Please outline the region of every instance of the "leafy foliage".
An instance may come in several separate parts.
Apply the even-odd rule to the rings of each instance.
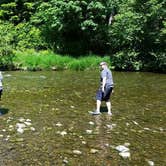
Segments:
[[[13,50],[17,49],[21,50],[32,49],[39,50],[46,49],[50,49],[56,53],[73,55],[77,57],[81,55],[96,54],[104,55],[107,54],[111,54],[111,58],[116,70],[144,70],[165,72],[166,64],[165,54],[166,50],[166,19],[165,1],[161,0],[93,0],[95,1],[87,0],[37,0],[1,0],[0,3],[0,32],[1,36],[0,43],[0,62],[1,66],[5,66],[4,64],[12,63]],[[76,60],[75,63],[78,68],[82,68]]]

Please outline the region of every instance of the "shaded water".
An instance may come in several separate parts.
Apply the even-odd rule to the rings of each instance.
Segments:
[[[29,165],[46,165],[97,166],[117,166],[140,165],[140,166],[153,164],[162,166],[166,164],[166,160],[165,156],[166,152],[166,118],[166,92],[166,76],[164,75],[149,73],[133,73],[113,72],[115,88],[112,98],[112,107],[113,117],[108,116],[105,110],[105,102],[100,110],[104,112],[99,116],[92,116],[87,111],[92,111],[95,107],[95,102],[94,98],[98,85],[99,75],[98,71],[88,71],[80,72],[66,71],[64,72],[4,72],[4,92],[0,107],[1,114],[0,119],[0,165],[10,166]],[[129,149],[128,152],[131,156],[126,159],[119,155],[117,148],[118,145],[123,145]],[[22,128],[17,126],[24,124]]]

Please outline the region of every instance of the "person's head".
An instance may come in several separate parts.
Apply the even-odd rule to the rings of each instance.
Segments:
[[[107,63],[105,62],[101,62],[100,65],[100,69],[102,70],[107,67]]]

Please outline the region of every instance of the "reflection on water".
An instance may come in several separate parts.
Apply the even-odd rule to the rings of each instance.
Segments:
[[[102,114],[98,116],[93,116],[87,113],[95,108],[95,94],[98,87],[99,79],[99,75],[98,71],[92,71],[76,72],[72,71],[58,72],[20,72],[4,72],[4,92],[2,100],[0,104],[1,119],[0,126],[0,165],[16,166],[21,165],[91,165],[99,166],[104,165],[142,165],[166,165],[165,155],[166,151],[165,148],[166,144],[165,140],[166,132],[165,117],[166,102],[165,83],[166,79],[165,75],[149,73],[133,73],[113,72],[115,84],[115,91],[112,97],[112,107],[113,117],[107,115],[104,102],[102,105]]]

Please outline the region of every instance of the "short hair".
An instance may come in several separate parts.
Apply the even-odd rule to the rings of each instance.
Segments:
[[[105,62],[100,62],[100,65],[107,65],[107,63]]]

